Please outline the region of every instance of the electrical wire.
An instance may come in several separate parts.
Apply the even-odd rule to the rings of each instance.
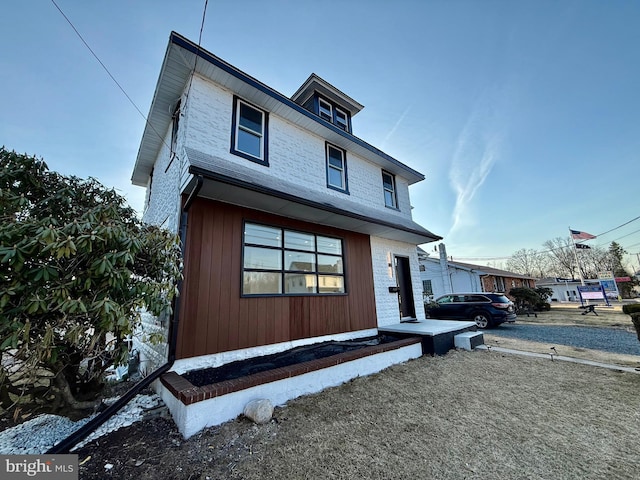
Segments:
[[[151,124],[143,113],[112,74],[106,66],[100,59],[83,37],[71,21],[54,0],[51,0],[52,3],[68,23],[82,42],[102,67],[108,75],[121,91],[145,121],[145,122],[160,139],[165,146],[170,149],[169,145],[165,142],[163,137]]]
[[[605,232],[598,235],[596,236],[598,237],[602,236],[606,234],[616,230],[633,222],[639,219],[640,219],[640,216],[638,216],[633,219],[618,226]]]

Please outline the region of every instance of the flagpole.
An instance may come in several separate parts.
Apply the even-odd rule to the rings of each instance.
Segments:
[[[581,285],[584,286],[585,284],[584,278],[582,272],[582,271],[577,254],[577,249],[576,245],[575,240],[572,233],[572,229],[569,227],[571,241],[572,241],[574,255],[576,262],[577,267],[581,282]]]

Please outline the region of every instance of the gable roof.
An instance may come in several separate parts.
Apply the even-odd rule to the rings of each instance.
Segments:
[[[164,142],[163,136],[171,125],[173,109],[184,90],[192,71],[218,84],[235,92],[247,100],[283,118],[288,121],[322,137],[338,146],[356,154],[392,173],[400,176],[408,181],[410,185],[425,179],[424,175],[385,153],[361,139],[322,119],[287,97],[202,48],[176,32],[172,31],[157,83],[132,175],[132,184],[145,187],[156,158]],[[357,109],[357,101],[352,106]]]
[[[474,271],[481,275],[490,275],[502,277],[515,278],[528,279],[535,280],[535,277],[516,273],[491,267],[459,262],[448,260],[447,262],[449,266],[468,271]],[[440,262],[439,258],[433,257],[426,257],[421,256],[420,259],[439,264]],[[426,252],[418,247],[422,252],[426,253]]]
[[[449,264],[471,269],[481,272],[481,274],[512,278],[531,279],[535,280],[535,277],[521,274],[499,269],[492,267],[486,266],[482,266],[471,264],[453,261],[449,261]]]
[[[303,105],[305,101],[317,91],[340,106],[347,109],[352,117],[365,107],[314,73],[313,72],[299,89],[292,95],[291,99],[299,105]]]

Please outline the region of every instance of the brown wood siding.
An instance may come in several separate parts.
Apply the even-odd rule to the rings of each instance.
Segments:
[[[361,234],[313,224],[209,200],[198,199],[190,207],[188,219],[183,288],[178,330],[177,358],[184,358],[311,337],[373,328],[377,327],[369,236]],[[313,233],[343,238],[347,295],[250,297],[241,297],[243,221],[256,222]]]

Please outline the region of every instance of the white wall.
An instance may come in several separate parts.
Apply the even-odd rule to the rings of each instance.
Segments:
[[[442,273],[439,261],[424,260],[420,263],[425,266],[425,271],[419,273],[421,280],[431,280],[433,293],[433,297],[436,298],[447,293],[462,292],[482,292],[482,283],[477,273],[462,269],[459,269],[449,265],[448,270],[449,279],[444,279]],[[449,291],[449,280],[452,286],[452,291]]]
[[[215,156],[257,171],[274,176],[338,199],[346,199],[396,215],[411,219],[411,210],[407,180],[396,175],[396,183],[399,211],[386,208],[384,202],[381,167],[347,150],[347,174],[349,195],[326,187],[326,170],[325,139],[292,124],[269,111],[268,142],[268,153],[269,167],[267,167],[230,153],[233,103],[233,92],[223,88],[199,76],[194,76],[185,113],[186,118],[184,122],[188,127],[184,145],[209,155]]]
[[[397,285],[396,271],[393,266],[394,256],[402,256],[409,257],[415,311],[417,319],[425,319],[422,291],[422,284],[420,276],[416,245],[374,237],[370,237],[377,317],[379,327],[394,324],[400,321],[398,294],[389,292],[389,287]]]
[[[184,156],[180,153],[181,149],[177,148],[177,154],[172,161],[168,146],[171,141],[171,125],[164,137],[164,143],[155,161],[153,175],[147,187],[145,209],[143,215],[143,222],[163,227],[177,234],[179,227],[180,197],[180,169],[184,162]]]

